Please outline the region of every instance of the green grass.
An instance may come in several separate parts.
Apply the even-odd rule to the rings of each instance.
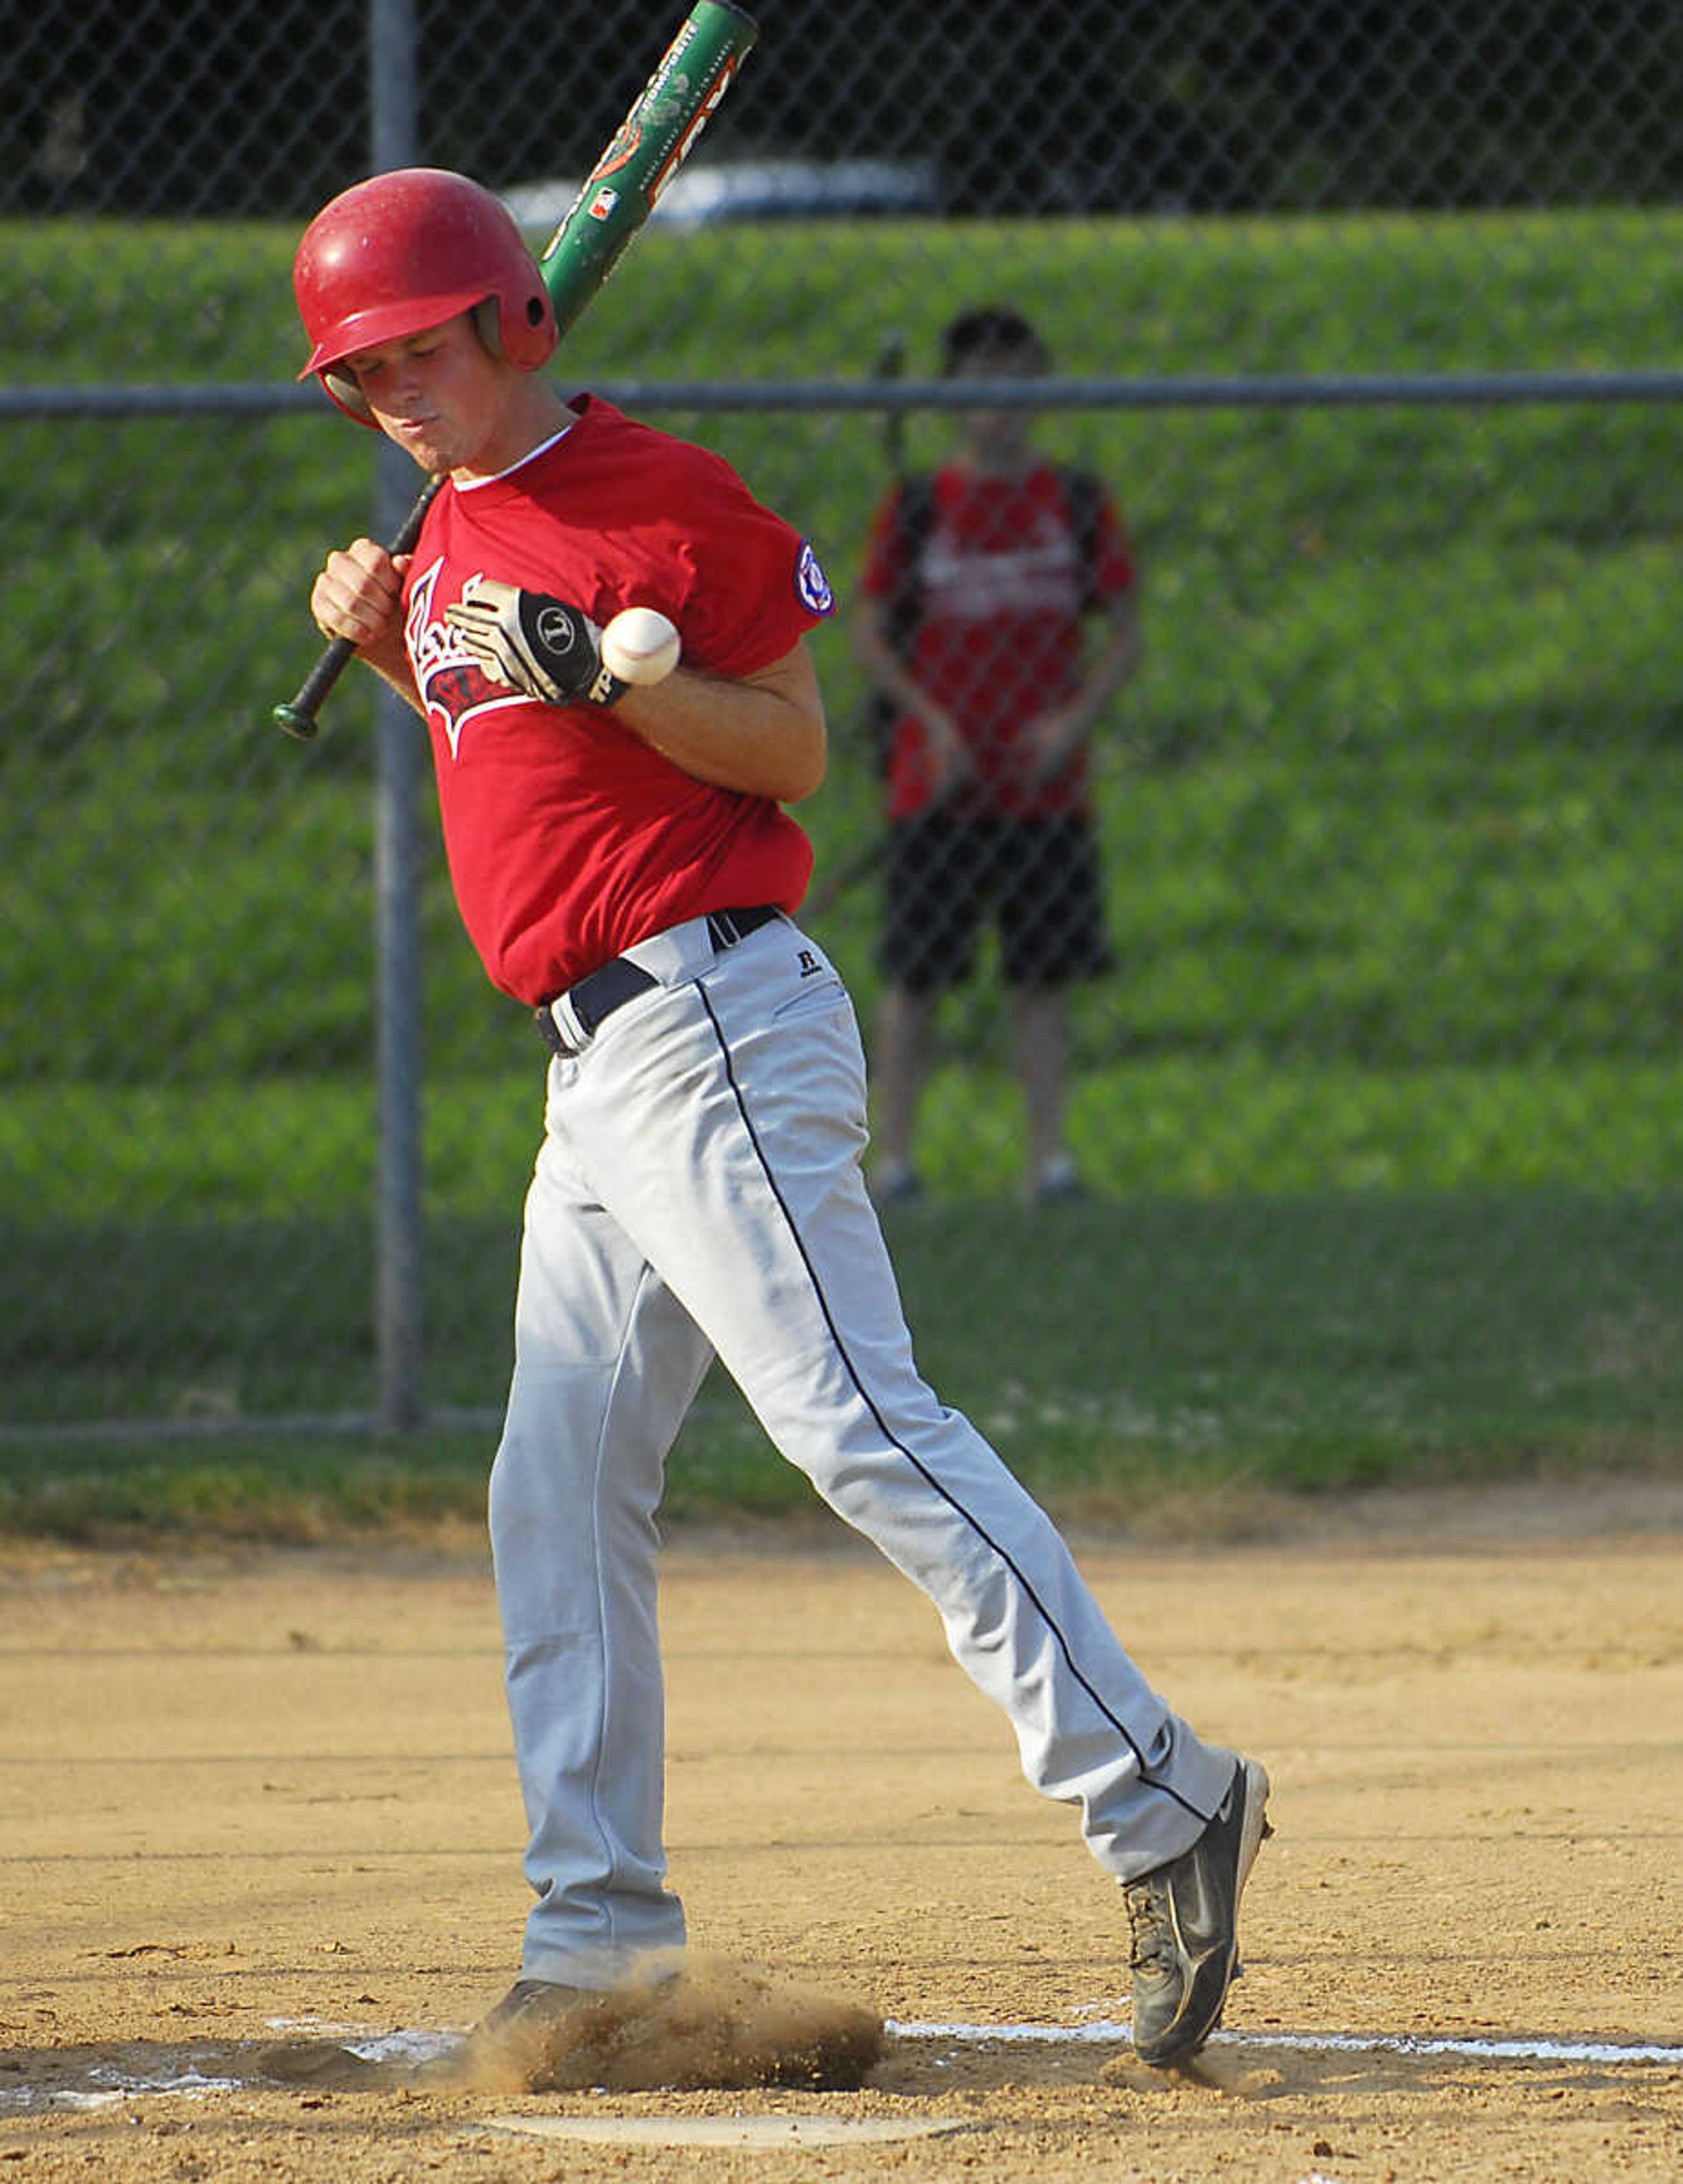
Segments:
[[[1675,1460],[1683,1173],[1683,939],[1674,837],[1683,797],[1683,647],[1675,612],[1676,410],[1583,407],[1091,414],[1043,421],[1048,448],[1104,469],[1123,499],[1147,568],[1147,671],[1108,729],[1101,794],[1119,974],[1079,1005],[1075,1139],[1106,1201],[1054,1227],[1027,1224],[1013,1201],[1020,1132],[997,991],[980,987],[946,1011],[925,1150],[936,1203],[896,1237],[904,1288],[930,1373],[1050,1498],[1117,1507],[1171,1480],[1310,1489],[1367,1477]],[[288,744],[265,721],[315,650],[303,600],[325,544],[367,524],[371,442],[325,410],[270,419],[13,424],[1,659],[12,698],[0,910],[14,970],[0,989],[0,1365],[14,1439],[0,1444],[0,1523],[293,1529],[479,1507],[488,1435],[437,1431],[383,1448],[357,1435],[262,1435],[264,1415],[372,1405],[369,693],[347,681],[315,746]],[[927,370],[943,319],[983,289],[1036,313],[1072,375],[1670,369],[1683,306],[1683,214],[823,227],[646,237],[564,359],[578,381],[863,375],[895,326]],[[0,369],[14,382],[280,378],[293,368],[289,234],[262,227],[11,226]],[[505,1378],[515,1213],[539,1123],[530,1028],[489,990],[460,933],[430,832],[423,905],[430,1276],[428,1401],[494,1410]],[[774,415],[662,419],[715,443],[818,541],[847,597],[884,461],[875,420]],[[680,1446],[675,1507],[782,1509],[804,1499],[731,1396],[716,1392]],[[817,639],[836,739],[830,783],[804,811],[825,870],[874,834],[876,788],[855,727],[864,694],[839,625]],[[825,928],[868,1014],[876,994],[871,889],[841,902]],[[179,1418],[180,1445],[51,1440],[57,1419]],[[914,459],[933,459],[945,428],[917,419]]]
[[[1600,1468],[1677,1477],[1683,1368],[1675,1307],[1683,1288],[1683,1194],[1466,1191],[1444,1194],[1130,1199],[1032,1217],[1006,1198],[936,1202],[895,1217],[890,1228],[925,1373],[988,1434],[1032,1490],[1067,1519],[1146,1522],[1165,1496],[1316,1495],[1374,1483],[1568,1474]],[[367,1240],[353,1224],[252,1223],[102,1228],[75,1261],[61,1231],[22,1241],[44,1291],[75,1268],[83,1307],[71,1342],[61,1316],[12,1334],[58,1344],[37,1361],[43,1390],[68,1373],[114,1407],[149,1405],[177,1438],[14,1436],[0,1451],[0,1525],[92,1537],[127,1527],[309,1538],[335,1526],[479,1517],[495,1425],[445,1424],[398,1443],[324,1424],[308,1435],[264,1430],[264,1408],[371,1403],[373,1367],[360,1306],[369,1269]],[[493,1409],[506,1375],[510,1240],[506,1221],[436,1215],[432,1329],[443,1351],[436,1401]],[[736,1512],[780,1518],[813,1506],[809,1487],[777,1458],[728,1384],[714,1379],[674,1453],[668,1514],[680,1519]],[[985,1261],[999,1276],[992,1309],[980,1318],[953,1269]],[[137,1349],[131,1286],[163,1273]],[[248,1301],[250,1328],[206,1310],[230,1293]]]
[[[1151,671],[1117,722],[1130,753],[1160,765],[1263,747],[1302,768],[1335,753],[1409,752],[1475,769],[1507,746],[1551,743],[1636,765],[1669,750],[1677,660],[1668,587],[1675,548],[1675,412],[1653,408],[1089,416],[1047,421],[1047,440],[1102,464],[1122,493],[1142,547],[1149,582]],[[568,353],[575,376],[827,374],[867,369],[889,315],[909,326],[926,366],[941,317],[975,283],[975,265],[1045,315],[1067,370],[1158,372],[1502,369],[1667,364],[1678,315],[1678,218],[1590,214],[1553,219],[1106,224],[756,231],[680,240],[652,232]],[[322,543],[366,520],[368,441],[324,408],[300,417],[14,426],[13,538],[54,537],[60,551],[8,568],[8,666],[58,766],[87,769],[131,741],[181,832],[213,823],[174,804],[196,786],[264,811],[308,783],[362,772],[365,704],[342,692],[322,746],[303,754],[263,728],[268,694],[288,688],[313,644],[302,599]],[[290,237],[244,227],[124,230],[57,224],[4,231],[27,309],[0,330],[0,360],[16,380],[280,376],[297,346],[286,274]],[[869,420],[730,415],[703,428],[817,536],[847,586],[882,470]],[[86,325],[86,278],[137,281],[142,266],[186,297],[185,311]],[[853,717],[859,688],[838,629],[819,639],[836,722]],[[74,676],[53,643],[67,588],[86,605]],[[864,820],[867,783],[853,783],[858,811],[815,810],[821,836]],[[241,805],[216,803],[230,845],[250,841]],[[944,434],[929,421],[914,426],[914,448],[932,456]]]
[[[939,326],[980,289],[1014,299],[1049,329],[1062,370],[1221,372],[1675,368],[1680,286],[1676,212],[1603,209],[1541,214],[1396,214],[1254,218],[780,224],[695,231],[651,227],[608,290],[569,337],[566,361],[583,376],[773,377],[865,370],[891,326],[912,336],[914,359],[933,359]],[[0,222],[9,280],[0,358],[8,381],[42,382],[266,381],[289,376],[304,353],[289,278],[297,230],[251,222],[53,221]],[[110,304],[91,315],[86,298],[97,291]],[[142,309],[162,293],[170,309]]]

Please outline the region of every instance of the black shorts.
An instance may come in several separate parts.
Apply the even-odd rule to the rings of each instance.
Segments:
[[[892,983],[915,994],[930,994],[964,981],[974,970],[977,935],[986,922],[997,924],[1003,975],[1013,986],[1056,987],[1105,972],[1114,965],[1105,929],[1102,876],[1094,829],[1085,818],[967,821],[940,817],[897,822],[891,829],[886,883],[886,913],[879,952],[880,967]]]

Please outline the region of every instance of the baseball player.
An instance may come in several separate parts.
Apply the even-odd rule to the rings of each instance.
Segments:
[[[1026,410],[999,406],[961,413],[958,450],[936,471],[901,479],[877,511],[853,631],[858,656],[889,705],[887,907],[880,955],[886,978],[874,1045],[878,1156],[872,1190],[880,1206],[920,1195],[912,1139],[940,996],[972,974],[979,928],[997,920],[1018,1074],[1027,1112],[1029,1197],[1043,1205],[1080,1195],[1064,1134],[1070,983],[1110,967],[1089,773],[1091,727],[1136,670],[1140,653],[1136,562],[1110,498],[1097,477],[1053,463],[1036,452]],[[942,334],[943,376],[1039,377],[1049,368],[1047,353],[1030,323],[1011,308],[987,305],[959,313]],[[1091,621],[1100,638],[1083,660],[1084,625]]]
[[[833,608],[816,554],[719,459],[540,376],[556,334],[540,271],[497,199],[462,176],[407,169],[362,182],[325,206],[301,240],[294,281],[314,373],[338,406],[446,477],[413,554],[395,559],[365,537],[329,555],[310,594],[313,616],[406,697],[430,733],[450,872],[463,918],[493,984],[532,1010],[547,1058],[546,1125],[525,1205],[512,1381],[490,1485],[490,1523],[514,1739],[530,1827],[525,1871],[535,1892],[518,1979],[471,2038],[509,2048],[684,1943],[684,1909],[664,1880],[663,1677],[656,1623],[656,1518],[666,1453],[714,1355],[730,1369],[777,1448],[936,1604],[957,1661],[1008,1715],[1030,1783],[1077,1806],[1092,1855],[1122,1886],[1132,1927],[1134,2039],[1142,2058],[1164,2064],[1194,2051],[1219,2020],[1235,1964],[1238,1899],[1265,1829],[1263,1768],[1204,1742],[1154,1694],[1111,1632],[1056,1529],[973,1428],[920,1381],[861,1165],[866,1135],[864,1058],[848,994],[820,945],[795,922],[812,864],[808,837],[786,809],[816,789],[825,769],[825,719],[806,636]],[[624,688],[601,664],[599,630],[629,604],[659,609],[681,632],[683,665],[657,686]]]

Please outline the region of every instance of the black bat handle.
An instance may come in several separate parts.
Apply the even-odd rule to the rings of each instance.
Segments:
[[[337,637],[328,643],[291,701],[275,705],[270,713],[273,724],[297,739],[312,739],[318,734],[317,712],[348,663],[355,655],[358,649],[353,640]],[[425,515],[443,481],[442,475],[430,477],[386,549],[394,556],[412,550],[419,538]]]

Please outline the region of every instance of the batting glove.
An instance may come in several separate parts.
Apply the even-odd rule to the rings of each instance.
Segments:
[[[458,632],[477,664],[492,677],[542,701],[558,705],[588,703],[603,706],[614,705],[627,686],[603,666],[600,655],[601,628],[575,607],[548,593],[519,588],[498,580],[481,577],[470,586],[469,593],[446,609],[446,620]]]

